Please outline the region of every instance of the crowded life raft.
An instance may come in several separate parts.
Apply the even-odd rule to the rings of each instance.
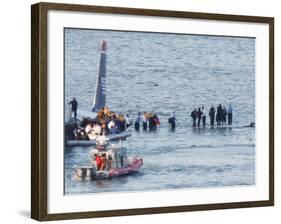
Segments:
[[[101,140],[98,140],[95,148],[90,151],[90,157],[91,165],[85,166],[76,167],[74,171],[76,180],[88,180],[107,179],[120,176],[128,175],[133,173],[139,170],[143,164],[143,159],[139,156],[135,155],[130,158],[127,157],[127,152],[126,148],[120,146],[107,143],[105,139]]]

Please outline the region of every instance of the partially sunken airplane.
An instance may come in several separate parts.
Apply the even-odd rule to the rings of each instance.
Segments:
[[[77,119],[72,117],[71,108],[69,104],[67,104],[67,112],[65,116],[65,121],[66,143],[67,146],[81,146],[96,145],[96,139],[84,140],[71,139],[67,134],[69,130],[73,130],[77,124],[81,121],[83,117],[88,117],[92,118],[96,117],[98,111],[106,106],[106,58],[107,42],[103,40],[101,43],[100,52],[100,56],[99,65],[95,95],[93,103],[92,109],[88,111],[78,110],[77,113]],[[117,134],[108,135],[104,136],[104,140],[116,140],[125,139],[132,134],[128,131],[124,131],[123,133]]]
[[[106,53],[107,45],[106,41],[102,41],[101,46],[100,55],[100,59],[98,75],[97,82],[96,92],[93,104],[92,111],[93,112],[97,112],[104,107],[105,107],[106,103]]]

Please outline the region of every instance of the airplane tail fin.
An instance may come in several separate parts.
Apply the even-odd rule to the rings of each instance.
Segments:
[[[105,107],[106,103],[106,53],[107,45],[106,41],[103,40],[101,43],[100,56],[99,68],[98,72],[97,83],[94,101],[93,103],[92,112],[96,112]]]

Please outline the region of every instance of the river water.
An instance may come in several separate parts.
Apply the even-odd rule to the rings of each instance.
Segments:
[[[129,112],[133,119],[138,112],[152,111],[157,113],[161,123],[157,132],[133,131],[132,136],[122,143],[122,147],[126,147],[128,155],[139,155],[144,159],[144,164],[140,171],[132,175],[106,180],[80,182],[73,180],[73,166],[89,165],[89,152],[93,147],[65,147],[65,194],[72,194],[156,190],[251,185],[255,185],[255,128],[239,128],[255,121],[255,38],[249,38],[149,33],[137,32],[123,32],[66,28],[65,31],[65,101],[67,102],[75,96],[79,104],[79,109],[89,111],[92,105],[95,90],[99,58],[99,47],[101,40],[106,40],[108,45],[107,54],[107,104],[111,110],[124,113]],[[220,103],[226,106],[232,104],[234,116],[233,121],[233,128],[193,129],[190,114],[193,108],[204,105],[208,110],[212,104],[216,106]],[[177,126],[174,132],[170,131],[167,120],[173,110],[177,117]]]

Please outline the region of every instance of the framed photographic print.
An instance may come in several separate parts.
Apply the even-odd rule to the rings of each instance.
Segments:
[[[274,18],[264,17],[126,8],[48,3],[32,4],[32,47],[31,51],[32,63],[32,120],[32,218],[42,221],[50,220],[131,215],[264,206],[272,206],[274,202]]]

